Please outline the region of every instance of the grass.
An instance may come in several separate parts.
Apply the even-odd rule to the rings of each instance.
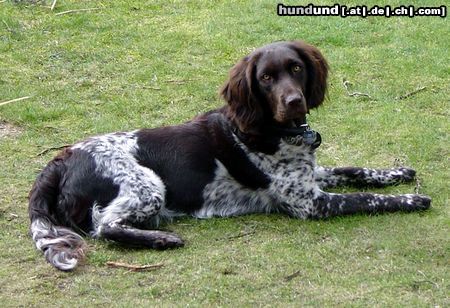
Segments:
[[[449,174],[448,169],[449,141],[449,55],[448,20],[436,17],[397,18],[277,17],[273,1],[58,1],[54,12],[43,4],[31,5],[26,1],[0,2],[0,102],[26,96],[31,99],[0,106],[0,286],[1,306],[92,306],[102,304],[114,306],[394,306],[449,306]],[[311,114],[310,123],[325,138],[317,158],[322,165],[359,165],[375,167],[393,167],[397,162],[417,168],[422,192],[433,197],[433,209],[422,213],[348,217],[321,221],[299,221],[282,216],[254,215],[229,219],[194,220],[185,218],[166,227],[181,235],[187,242],[186,248],[164,252],[126,249],[109,243],[89,241],[90,249],[86,265],[71,273],[56,272],[34,248],[28,235],[27,194],[37,173],[57,151],[36,155],[46,149],[74,142],[93,134],[180,123],[222,104],[216,93],[234,62],[253,49],[270,41],[302,38],[320,48],[331,65],[329,98],[323,107]],[[165,263],[163,268],[150,272],[134,273],[106,267],[106,261],[121,261],[136,264]],[[349,97],[342,84],[343,77],[351,82],[353,90],[369,94],[371,98]],[[376,191],[386,193],[412,193],[415,185],[402,185]],[[58,12],[83,8],[100,8],[100,10],[56,16]],[[401,101],[398,97],[421,87],[427,89]],[[349,1],[346,5],[377,5],[377,1]],[[427,6],[440,6],[442,2],[429,0]],[[392,1],[391,5],[401,5],[402,1]],[[315,4],[334,4],[316,0]],[[420,6],[419,0],[407,3]]]

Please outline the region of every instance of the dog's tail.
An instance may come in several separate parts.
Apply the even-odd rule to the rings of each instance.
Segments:
[[[84,258],[86,245],[82,237],[78,234],[66,227],[58,226],[58,219],[55,212],[57,204],[60,182],[64,170],[63,159],[59,158],[54,158],[39,175],[29,195],[29,215],[31,222],[30,232],[37,248],[43,252],[47,261],[59,270],[65,271],[69,271],[75,268],[80,261]]]

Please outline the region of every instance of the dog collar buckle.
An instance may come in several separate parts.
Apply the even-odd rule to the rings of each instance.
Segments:
[[[290,129],[289,133],[292,133],[285,137],[283,138],[290,144],[295,145],[299,145],[304,144],[310,146],[312,146],[314,149],[321,145],[321,138],[319,133],[311,129],[310,128],[308,124],[301,124],[298,128],[292,129]],[[294,129],[296,131],[296,134],[293,134]]]
[[[304,128],[303,135],[302,133],[303,142],[308,145],[312,145],[316,140],[316,132],[313,130],[311,130],[308,124],[303,124],[299,127]]]

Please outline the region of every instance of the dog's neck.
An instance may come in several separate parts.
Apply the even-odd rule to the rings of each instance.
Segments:
[[[270,126],[270,130],[277,135],[281,137],[289,137],[302,136],[305,132],[309,130],[309,126],[306,121],[306,115],[301,118],[290,121],[287,125],[281,125],[277,124],[273,125]]]
[[[242,142],[249,144],[251,148],[262,150],[262,152],[272,152],[277,147],[279,140],[283,140],[289,144],[298,146],[302,144],[311,145],[313,149],[317,148],[321,143],[321,138],[320,134],[310,129],[310,128],[306,120],[306,115],[286,123],[281,123],[273,122],[271,124],[264,127],[255,135],[242,132],[237,126],[232,130]]]

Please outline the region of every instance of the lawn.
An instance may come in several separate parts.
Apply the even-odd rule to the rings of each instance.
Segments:
[[[57,1],[53,11],[49,0],[32,5],[29,1],[0,1],[0,300],[3,307],[16,306],[174,306],[449,306],[450,277],[449,198],[449,56],[450,44],[448,19],[437,17],[346,17],[278,17],[275,1]],[[323,142],[318,153],[318,163],[331,166],[354,165],[376,167],[410,166],[417,170],[419,182],[375,190],[380,193],[412,193],[416,190],[433,198],[432,209],[426,212],[346,217],[320,221],[300,221],[280,215],[253,215],[229,219],[199,220],[184,218],[164,227],[181,235],[187,243],[186,248],[168,251],[132,250],[100,241],[88,241],[90,247],[86,264],[69,273],[58,272],[46,263],[42,255],[36,251],[28,234],[27,195],[38,172],[57,152],[56,148],[95,134],[180,123],[223,104],[217,93],[233,64],[253,49],[269,42],[300,38],[319,47],[328,60],[331,68],[328,98],[324,106],[309,115],[310,125],[322,134]],[[109,261],[141,265],[162,263],[163,267],[151,271],[135,272],[106,266]],[[348,1],[346,5],[377,5],[378,1]],[[429,0],[426,6],[440,6],[442,1]],[[63,14],[58,13],[79,9],[93,9]],[[419,6],[423,2],[410,0],[408,4]],[[24,100],[1,104],[19,97]],[[401,5],[403,1],[391,1],[391,5]],[[367,95],[350,96],[355,91]],[[323,5],[335,2],[314,1]],[[347,187],[338,192],[353,191]]]

